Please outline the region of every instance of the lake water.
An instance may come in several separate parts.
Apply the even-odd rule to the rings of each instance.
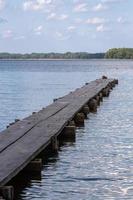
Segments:
[[[119,79],[119,84],[112,92],[109,98],[105,98],[98,110],[97,114],[89,114],[89,118],[85,122],[85,127],[77,128],[76,141],[71,143],[67,142],[61,147],[58,155],[51,156],[45,164],[44,164],[40,179],[30,179],[15,199],[22,200],[60,200],[64,199],[71,200],[120,200],[126,199],[133,200],[133,60],[97,60],[43,61],[11,61],[0,61],[0,130],[2,130],[11,122],[16,118],[21,119],[49,104],[52,103],[53,99],[62,96],[75,89],[81,86],[85,83],[100,77],[104,74],[111,77]]]

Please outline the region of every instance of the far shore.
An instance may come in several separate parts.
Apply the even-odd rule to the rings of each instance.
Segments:
[[[1,61],[68,61],[83,60],[81,61],[86,60],[90,60],[88,61],[93,60],[115,60],[113,61],[122,60],[129,60],[127,61],[132,60],[133,60],[133,59],[129,58],[131,59],[127,59],[123,58],[122,59],[116,58],[94,58],[86,59],[88,58],[84,59],[81,59],[77,58],[69,59],[63,58],[65,59],[53,58],[46,58],[42,59],[41,57],[41,59],[37,58],[31,59],[32,58],[20,59],[16,58],[18,59],[14,58],[3,58],[1,59],[0,60]]]

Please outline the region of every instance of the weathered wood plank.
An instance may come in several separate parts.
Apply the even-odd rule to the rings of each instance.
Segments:
[[[68,103],[61,103],[57,102],[53,104],[52,104],[44,109],[33,115],[24,119],[23,120],[18,122],[2,132],[1,131],[0,138],[0,153],[6,148],[10,145],[15,142],[22,137],[29,131],[35,127],[38,123],[49,118],[51,116],[56,114],[62,109],[68,105]]]

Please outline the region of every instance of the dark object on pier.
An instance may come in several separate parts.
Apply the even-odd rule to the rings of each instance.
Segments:
[[[102,78],[103,79],[108,79],[107,76],[103,75]]]

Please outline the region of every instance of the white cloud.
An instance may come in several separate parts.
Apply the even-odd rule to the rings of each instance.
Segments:
[[[35,11],[43,9],[44,7],[52,3],[52,0],[26,0],[23,4],[23,9],[26,10],[34,10]]]
[[[66,20],[68,17],[68,15],[64,14],[62,14],[58,16],[57,15],[56,13],[50,13],[47,18],[47,20]]]
[[[56,39],[61,40],[68,40],[70,37],[71,36],[58,31],[55,32]]]
[[[100,3],[98,4],[97,5],[93,7],[93,11],[100,11],[108,9],[107,8],[107,6],[103,5],[105,4]]]
[[[60,20],[64,20],[68,18],[68,15],[64,14],[62,14],[57,18]]]
[[[97,26],[96,30],[98,31],[96,32],[104,32],[104,28],[103,24],[98,26]]]
[[[88,24],[90,24],[95,25],[100,24],[105,22],[105,19],[103,18],[93,17],[95,18],[90,18],[85,22]]]
[[[37,35],[41,35],[42,34],[43,26],[41,25],[39,26],[34,29],[34,33]]]
[[[60,32],[56,31],[56,36],[60,37],[59,38],[63,37],[63,34]]]
[[[74,26],[70,26],[66,29],[71,32],[75,30],[77,28]]]
[[[96,29],[97,32],[103,32],[110,31],[110,29],[103,26],[105,25],[102,24],[96,27]]]
[[[5,0],[0,0],[0,10],[2,10],[4,8],[5,4]]]
[[[84,12],[88,11],[88,5],[85,3],[80,3],[82,4],[78,4],[74,7],[74,11],[77,12]]]
[[[126,2],[128,0],[100,0],[104,3],[115,3],[124,2],[125,1]]]
[[[41,24],[40,26],[39,26],[34,30],[38,31],[42,31],[43,27]]]
[[[56,17],[56,13],[50,13],[47,18],[49,20],[57,18]]]
[[[122,17],[118,17],[117,20],[118,23],[123,24],[127,22],[127,20],[126,20]]]
[[[5,30],[2,35],[4,39],[5,38],[9,38],[13,37],[13,34],[12,30]]]

